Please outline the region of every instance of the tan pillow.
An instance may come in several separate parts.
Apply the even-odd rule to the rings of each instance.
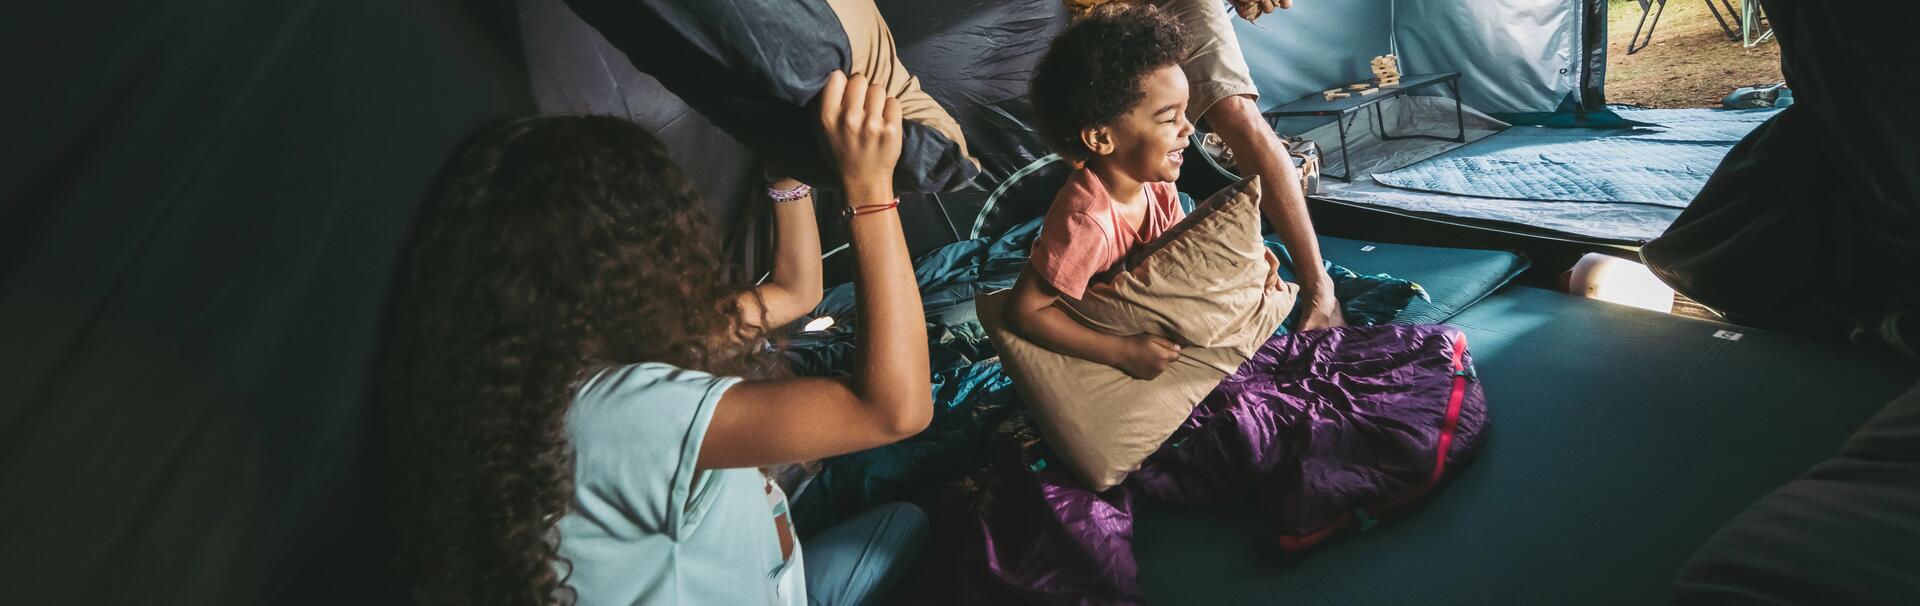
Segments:
[[[1096,491],[1119,484],[1189,416],[1194,406],[1254,353],[1280,325],[1294,304],[1294,286],[1269,291],[1263,287],[1270,270],[1260,235],[1259,188],[1257,175],[1229,186],[1202,203],[1192,215],[1135,254],[1139,261],[1107,283],[1093,285],[1082,300],[1070,303],[1068,311],[1092,328],[1114,335],[1155,334],[1188,345],[1166,372],[1150,381],[1136,380],[1117,368],[1049,351],[1007,329],[1001,315],[1010,291],[982,294],[977,299],[977,311],[1041,432],[1067,465]]]

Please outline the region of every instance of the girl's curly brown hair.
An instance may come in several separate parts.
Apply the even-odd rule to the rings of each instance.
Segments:
[[[384,355],[380,434],[389,454],[400,572],[410,581],[412,602],[431,604],[547,604],[573,601],[558,554],[557,524],[573,500],[573,470],[564,419],[578,388],[596,369],[651,360],[720,374],[764,376],[769,369],[755,348],[763,342],[743,335],[742,309],[739,286],[723,280],[722,254],[693,189],[656,139],[636,124],[604,117],[554,116],[511,121],[480,136],[450,162],[419,219],[398,272]]]

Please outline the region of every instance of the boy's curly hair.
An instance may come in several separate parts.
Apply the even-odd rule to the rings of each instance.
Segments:
[[[1184,61],[1185,38],[1178,25],[1153,6],[1113,2],[1095,8],[1090,14],[1067,28],[1052,44],[1037,68],[1029,90],[1038,115],[1038,128],[1046,143],[1063,156],[1077,160],[1086,160],[1091,153],[1080,140],[1080,131],[1114,122],[1144,98],[1141,82],[1149,72]]]

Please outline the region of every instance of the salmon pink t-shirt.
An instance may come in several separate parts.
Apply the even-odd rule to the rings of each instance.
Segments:
[[[1182,219],[1184,215],[1174,183],[1162,182],[1144,184],[1148,198],[1148,208],[1138,230],[1133,229],[1119,213],[1114,200],[1098,176],[1084,168],[1073,173],[1054,199],[1032,248],[1030,264],[1039,276],[1068,298],[1081,299],[1088,286],[1097,281],[1104,281],[1121,269],[1125,258],[1135,247],[1150,241]]]

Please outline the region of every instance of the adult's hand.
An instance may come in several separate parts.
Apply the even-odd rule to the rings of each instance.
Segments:
[[[1261,16],[1272,13],[1275,9],[1289,9],[1292,5],[1292,0],[1231,0],[1238,15],[1249,22],[1253,22]]]
[[[1341,305],[1335,297],[1330,284],[1310,287],[1303,284],[1299,292],[1298,304],[1301,312],[1298,329],[1302,331],[1345,326]]]

